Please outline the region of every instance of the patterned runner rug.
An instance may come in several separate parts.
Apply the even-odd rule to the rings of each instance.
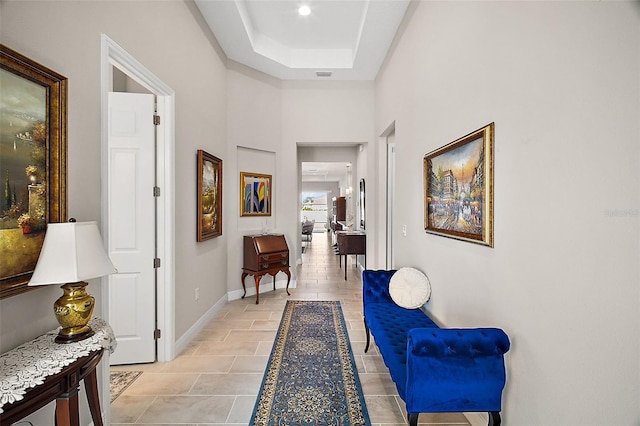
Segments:
[[[288,301],[284,311],[251,420],[250,425],[293,425],[310,426],[328,425],[371,426],[364,400],[344,320],[339,302],[329,301]]]

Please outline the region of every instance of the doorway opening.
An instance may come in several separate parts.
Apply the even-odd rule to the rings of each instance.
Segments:
[[[174,138],[174,91],[106,35],[103,34],[101,42],[101,166],[102,183],[101,192],[101,220],[102,232],[108,251],[110,243],[109,174],[108,162],[109,148],[108,108],[109,102],[109,92],[113,92],[114,68],[145,90],[156,97],[156,110],[161,122],[156,128],[156,154],[154,162],[158,190],[150,188],[148,189],[158,193],[156,214],[157,230],[154,243],[157,261],[153,259],[148,260],[159,266],[155,270],[157,281],[155,292],[156,303],[155,314],[156,329],[159,333],[153,330],[157,340],[157,361],[169,361],[175,357],[174,318],[174,289],[175,285],[174,256]],[[110,301],[109,286],[106,285],[107,279],[103,279],[101,308],[104,319],[109,323]]]
[[[363,176],[359,175],[358,165],[363,156],[358,148],[362,144],[344,143],[298,143],[297,150],[298,178],[298,213],[300,220],[300,230],[305,219],[316,221],[313,228],[315,232],[331,232],[334,220],[333,199],[342,197],[345,201],[345,217],[340,219],[346,230],[350,225],[353,230],[359,229],[360,220],[358,207],[356,203],[358,198],[354,186]],[[300,231],[297,254],[301,253],[306,238]],[[297,264],[302,263],[302,257],[297,255]]]

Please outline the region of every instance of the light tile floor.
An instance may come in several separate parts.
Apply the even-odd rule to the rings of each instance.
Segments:
[[[404,405],[374,344],[365,355],[365,336],[362,314],[360,273],[354,265],[354,256],[349,256],[347,281],[331,246],[330,236],[326,234],[315,234],[303,255],[303,264],[297,267],[297,288],[290,289],[291,297],[282,289],[261,294],[259,306],[255,304],[255,296],[230,302],[221,311],[173,362],[113,367],[113,370],[142,370],[143,374],[111,404],[112,425],[143,424],[160,426],[179,425],[248,425],[286,300],[340,300],[372,425],[407,425]],[[470,425],[462,414],[420,414],[420,425]]]

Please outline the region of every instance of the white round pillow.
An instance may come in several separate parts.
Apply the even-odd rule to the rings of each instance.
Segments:
[[[389,285],[389,292],[392,299],[397,305],[407,309],[415,309],[421,307],[429,300],[431,293],[431,287],[427,276],[417,269],[408,267],[404,267],[397,270],[391,277]]]

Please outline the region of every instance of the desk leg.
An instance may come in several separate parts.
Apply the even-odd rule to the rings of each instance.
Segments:
[[[282,272],[284,272],[287,276],[288,278],[286,286],[286,291],[288,296],[290,296],[289,290],[288,290],[291,277],[291,274],[289,270],[287,269],[283,269]],[[275,277],[274,278],[275,280]]]
[[[245,272],[243,272],[241,277],[242,285],[244,293],[242,297],[241,296],[242,300],[246,295],[245,279],[249,274]]]
[[[257,273],[254,277],[256,289],[256,304],[259,304],[259,283],[262,276],[258,274]]]
[[[102,418],[100,410],[96,369],[94,368],[84,379],[85,386],[85,390],[87,395],[88,403],[90,410],[94,426],[103,426]]]
[[[347,255],[345,254],[345,280],[347,280]]]
[[[63,395],[56,400],[56,426],[79,426],[78,392],[77,388]]]

